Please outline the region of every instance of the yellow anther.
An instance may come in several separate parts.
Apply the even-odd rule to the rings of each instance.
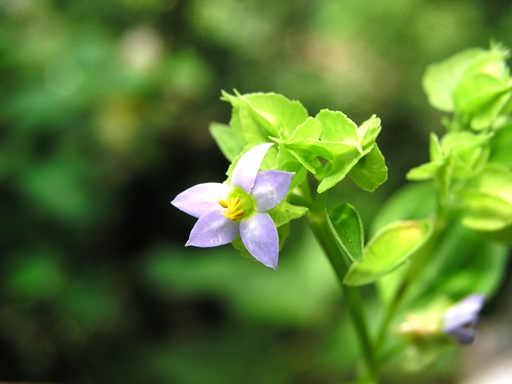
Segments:
[[[224,216],[230,220],[235,221],[240,219],[244,217],[244,210],[240,208],[243,202],[240,198],[236,197],[230,197],[225,200],[219,199],[218,202],[223,208],[225,208],[222,212]]]

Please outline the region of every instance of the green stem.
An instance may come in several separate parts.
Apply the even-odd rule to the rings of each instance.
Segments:
[[[348,310],[361,345],[363,354],[366,362],[368,373],[374,381],[377,376],[377,366],[374,353],[373,345],[370,339],[365,315],[363,308],[361,297],[357,288],[344,285],[343,280],[348,268],[343,255],[338,246],[330,228],[328,222],[327,214],[324,208],[325,198],[320,198],[323,194],[316,200],[315,209],[308,212],[308,221],[316,238],[329,260],[334,269],[342,290]]]

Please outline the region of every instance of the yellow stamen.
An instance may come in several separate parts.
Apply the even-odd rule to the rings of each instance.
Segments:
[[[225,208],[222,212],[224,216],[230,220],[235,221],[240,219],[244,217],[244,210],[240,208],[243,202],[240,198],[236,197],[228,197],[227,200],[218,199],[218,203],[224,208]]]

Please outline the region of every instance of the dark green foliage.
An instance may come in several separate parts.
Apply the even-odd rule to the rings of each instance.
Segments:
[[[510,11],[487,7],[488,2],[426,2],[421,0],[286,2],[252,0],[134,1],[11,0],[0,3],[0,301],[0,380],[87,383],[113,382],[134,383],[326,383],[349,377],[356,359],[350,329],[337,325],[343,317],[331,271],[313,241],[294,224],[282,256],[278,276],[224,248],[211,252],[181,248],[194,221],[169,206],[170,199],[189,186],[207,180],[223,182],[227,165],[208,132],[209,122],[229,123],[230,107],[219,99],[221,91],[276,92],[301,101],[313,117],[323,108],[346,111],[359,125],[375,112],[383,121],[379,142],[347,174],[361,187],[371,191],[385,179],[381,151],[390,170],[390,181],[369,197],[344,180],[346,199],[359,208],[364,222],[388,194],[402,184],[405,171],[428,159],[421,141],[439,117],[428,108],[419,83],[427,65],[469,46],[487,46],[489,36],[505,41],[511,32]],[[487,77],[480,79],[492,92],[457,101],[477,128],[500,107],[510,108],[510,101],[502,99],[503,84]],[[510,140],[510,127],[501,129],[489,142],[493,157],[511,166],[510,153],[504,143]],[[485,105],[486,114],[476,119],[471,113],[474,105]],[[367,177],[362,161],[367,161],[380,177]],[[239,149],[236,142],[223,148],[228,158]],[[226,126],[216,125],[211,130],[221,137]],[[302,118],[299,108],[289,121]],[[456,290],[459,281],[445,283]],[[477,167],[479,156],[469,153]]]

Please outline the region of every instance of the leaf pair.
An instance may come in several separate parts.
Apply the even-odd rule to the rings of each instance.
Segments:
[[[460,218],[455,216],[448,221],[444,230],[429,250],[429,258],[422,271],[420,280],[414,281],[408,292],[407,301],[409,306],[421,306],[432,301],[441,296],[445,296],[458,299],[475,292],[485,294],[491,297],[503,279],[507,260],[507,247],[488,241],[471,230],[460,225]],[[422,217],[429,216],[435,208],[435,195],[431,186],[427,183],[409,185],[401,190],[390,200],[382,208],[374,221],[380,228],[375,236],[389,228],[393,228],[395,222],[402,220],[411,221],[421,221]],[[407,268],[398,266],[395,270],[378,280],[378,291],[385,302],[389,302],[396,293],[403,276],[407,272]]]
[[[462,220],[463,225],[481,233],[493,240],[512,244],[512,172],[505,167],[497,164],[490,164],[486,169],[469,183],[459,192],[459,196],[464,203],[466,213]]]
[[[433,133],[430,135],[430,162],[421,165],[412,169],[407,173],[406,178],[410,180],[424,180],[433,179],[440,195],[442,201],[446,200],[450,189],[454,180],[469,179],[473,177],[479,173],[487,163],[489,155],[489,151],[488,142],[492,135],[483,133],[476,134],[466,131],[448,132],[441,140]]]
[[[295,157],[297,161],[316,177],[320,182],[316,192],[322,193],[333,187],[345,178],[347,174],[363,189],[372,191],[387,179],[387,169],[382,155],[375,142],[377,136],[381,129],[380,121],[377,117],[373,116],[359,127],[343,113],[326,110],[322,110],[314,118],[310,117],[302,124],[296,128],[289,137],[277,138],[275,140]]]
[[[317,191],[322,193],[333,187],[348,175],[363,189],[372,191],[387,179],[387,169],[382,155],[375,142],[377,136],[381,129],[380,120],[374,116],[359,126],[342,113],[327,110],[323,110],[314,117],[308,117],[307,111],[299,102],[289,100],[281,95],[270,93],[259,93],[244,95],[223,93],[223,99],[231,103],[233,108],[230,126],[219,124],[212,124],[209,129],[221,150],[228,160],[234,162],[246,150],[258,144],[273,141],[277,143],[277,151],[272,151],[267,160],[269,168],[295,172],[300,175],[294,181],[299,184],[306,176],[306,170],[312,173],[320,181]]]
[[[383,228],[372,237],[366,246],[364,246],[364,233],[359,215],[355,209],[347,203],[341,203],[327,210],[330,228],[341,249],[354,261],[345,277],[343,282],[348,285],[365,285],[373,282],[394,270],[412,256],[429,238],[431,231],[430,221],[425,220],[421,221],[417,220],[399,221],[393,222]]]
[[[508,114],[512,106],[512,81],[505,60],[509,55],[508,51],[500,46],[493,46],[490,50],[476,49],[469,49],[441,62],[433,64],[428,68],[423,79],[423,85],[431,105],[443,111],[456,113],[457,117],[452,128],[462,125],[462,129],[484,130],[492,126],[498,116]]]
[[[223,92],[222,99],[230,103],[233,108],[229,126],[213,122],[210,126],[210,131],[222,152],[229,161],[233,161],[247,147],[271,141],[268,137],[279,137],[281,131],[285,135],[291,135],[295,128],[306,120],[308,116],[307,110],[297,101],[292,101],[279,94],[271,93],[257,93],[241,95],[237,92],[233,95]]]

